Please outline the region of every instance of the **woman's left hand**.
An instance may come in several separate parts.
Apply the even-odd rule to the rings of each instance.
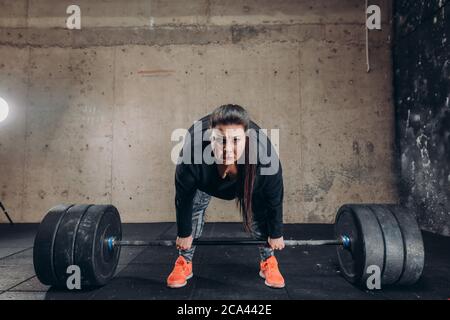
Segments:
[[[271,248],[275,250],[282,250],[285,246],[283,237],[278,238],[274,239],[273,239],[269,237],[268,240],[268,242]]]

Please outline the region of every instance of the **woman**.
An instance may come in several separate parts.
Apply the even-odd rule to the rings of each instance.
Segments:
[[[174,268],[167,279],[167,285],[172,288],[183,287],[192,276],[192,261],[195,249],[192,245],[193,239],[200,237],[203,228],[205,212],[210,200],[211,196],[228,200],[235,199],[243,218],[244,229],[256,239],[268,241],[268,245],[259,247],[260,261],[260,276],[265,279],[265,285],[276,288],[282,288],[285,284],[273,251],[284,249],[282,214],[283,189],[282,168],[278,157],[267,137],[259,131],[259,127],[250,119],[246,110],[239,105],[223,105],[201,119],[189,129],[176,169],[175,178],[176,195],[175,200],[177,225],[178,229],[176,243],[179,255]],[[208,155],[215,161],[206,161]],[[209,139],[202,138],[206,135]]]

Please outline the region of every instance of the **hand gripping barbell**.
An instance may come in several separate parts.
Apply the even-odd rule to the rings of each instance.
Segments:
[[[424,250],[421,233],[413,213],[397,205],[385,204],[346,204],[339,208],[335,221],[335,239],[327,240],[285,240],[285,245],[290,246],[319,245],[336,245],[341,274],[351,283],[358,286],[365,286],[367,280],[370,275],[367,271],[370,266],[378,266],[381,273],[381,285],[412,285],[421,277],[424,265]],[[104,285],[114,276],[119,259],[121,246],[175,246],[174,240],[135,241],[123,241],[120,216],[118,211],[113,205],[59,205],[49,210],[41,223],[34,242],[33,258],[36,275],[43,284],[60,287],[66,286],[68,265],[76,265],[80,268],[82,286],[89,287]],[[194,239],[193,245],[260,245],[268,243],[262,240],[246,239],[225,240],[221,239]]]

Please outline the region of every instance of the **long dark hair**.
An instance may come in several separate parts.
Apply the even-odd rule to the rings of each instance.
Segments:
[[[245,160],[244,164],[238,164],[237,190],[236,205],[239,209],[243,219],[244,230],[251,233],[252,217],[252,199],[253,189],[256,172],[256,164],[250,163],[249,146],[249,136],[246,135],[245,151],[244,152]],[[227,104],[219,107],[212,112],[210,116],[210,128],[214,128],[218,125],[227,125],[234,124],[243,126],[246,133],[250,124],[250,117],[247,111],[242,106],[231,104]]]

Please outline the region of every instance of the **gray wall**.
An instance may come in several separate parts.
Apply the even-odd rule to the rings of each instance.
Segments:
[[[170,160],[172,130],[186,127],[217,106],[228,102],[244,105],[261,128],[280,128],[280,157],[283,164],[285,181],[285,222],[333,222],[337,207],[347,202],[396,202],[398,198],[396,188],[394,154],[394,110],[392,98],[391,27],[391,1],[373,2],[381,5],[383,22],[382,31],[370,31],[371,73],[366,73],[364,1],[357,0],[253,1],[222,0],[122,1],[76,1],[82,11],[82,30],[65,30],[66,7],[75,1],[24,0],[0,0],[0,95],[10,102],[11,116],[0,125],[0,198],[17,222],[35,222],[40,220],[48,208],[58,203],[112,203],[118,207],[125,222],[174,221],[174,166]],[[234,202],[214,199],[208,212],[208,221],[240,221]]]
[[[399,187],[401,202],[416,210],[422,228],[449,236],[450,230],[450,74],[450,1],[437,0],[429,1],[403,1],[396,1],[396,39],[394,48],[397,131],[401,176]]]

